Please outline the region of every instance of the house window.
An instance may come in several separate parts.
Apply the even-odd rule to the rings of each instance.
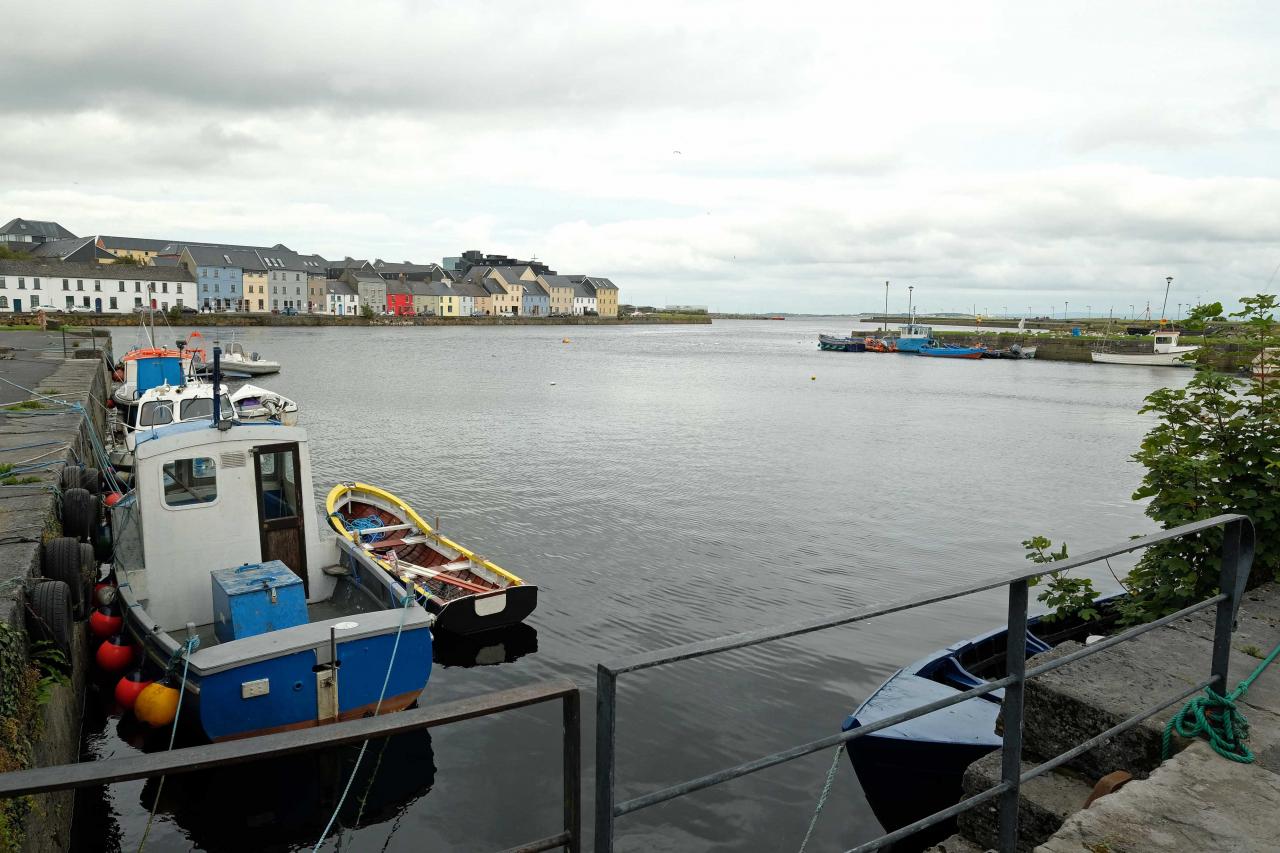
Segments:
[[[135,297],[134,300],[134,307],[138,307],[142,305],[142,301],[141,297]]]
[[[5,277],[0,277],[0,289],[6,289]]]
[[[69,280],[63,278],[62,283],[62,291],[69,291]]]
[[[220,277],[220,270],[218,269],[214,269],[214,276],[215,278]]]
[[[202,291],[206,293],[207,293],[209,288],[207,283],[202,284]]]
[[[67,295],[65,298],[65,304],[67,308],[72,308],[74,305],[74,297],[71,295]]]
[[[295,274],[295,281],[300,281],[301,279],[301,275],[299,274]]]
[[[183,293],[182,288],[182,284],[180,283],[176,283],[176,292],[179,294]]]
[[[0,308],[8,309],[9,305],[8,296],[0,296]]]
[[[140,293],[141,291],[141,286],[140,282],[135,282],[135,293]]]
[[[25,278],[18,278],[18,289],[24,290],[26,289],[25,282]]]
[[[83,302],[82,303],[83,307],[88,308],[90,307],[90,299],[87,295],[82,298]]]
[[[33,279],[33,290],[41,290],[40,283],[40,279],[37,277]]]
[[[162,282],[162,293],[168,293],[168,283],[166,282]]]
[[[125,284],[122,280],[122,282],[119,282],[119,292],[123,293],[124,291],[125,293]]]
[[[258,309],[260,310],[264,310],[264,300],[262,299],[258,299]]]
[[[95,281],[94,286],[94,292],[101,292],[102,288],[101,287],[101,281]]]
[[[109,308],[112,310],[117,310],[118,307],[117,302],[117,297],[109,297]]]
[[[177,459],[165,464],[162,469],[165,505],[172,507],[181,507],[213,502],[217,497],[216,468],[214,459],[207,457]],[[148,402],[143,407],[140,417],[140,425],[155,425],[146,423],[148,406],[157,405]],[[165,415],[156,415],[165,418],[160,423],[169,423],[172,419],[171,407]]]
[[[38,308],[40,304],[38,296],[31,296],[31,308]]]

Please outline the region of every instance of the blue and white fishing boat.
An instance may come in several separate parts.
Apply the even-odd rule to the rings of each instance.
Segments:
[[[229,418],[213,418],[156,426],[135,446],[133,489],[111,509],[115,554],[112,570],[127,632],[154,675],[166,670],[186,711],[214,741],[307,727],[403,709],[415,702],[427,684],[432,664],[431,618],[394,574],[348,558],[316,512],[306,430],[273,422],[239,423]]]
[[[960,801],[963,773],[972,762],[1002,746],[1002,736],[995,730],[1004,692],[999,690],[849,741],[849,756],[869,804],[885,831],[895,831]],[[847,731],[944,698],[1004,676],[1008,628],[999,628],[937,651],[896,672],[843,721],[842,730]],[[1044,652],[1068,640],[1084,641],[1090,633],[1101,632],[1114,623],[1114,614],[1104,598],[1104,620],[1085,622],[1072,618],[1045,622],[1043,615],[1028,618],[1027,657]],[[954,820],[941,825],[915,839],[927,843],[954,832]]]
[[[896,351],[900,353],[918,353],[922,347],[929,346],[933,341],[931,327],[917,324],[913,322],[906,325],[898,327],[898,334],[895,340]]]

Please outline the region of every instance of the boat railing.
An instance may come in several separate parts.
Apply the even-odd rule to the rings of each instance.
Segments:
[[[1214,684],[1225,693],[1231,640],[1235,618],[1253,560],[1254,533],[1251,521],[1244,515],[1222,515],[1169,529],[1064,561],[949,588],[920,597],[862,607],[790,625],[761,629],[636,655],[597,666],[595,805],[595,849],[601,853],[612,853],[617,818],[818,752],[957,704],[1004,689],[1001,779],[995,786],[904,827],[857,846],[850,853],[878,850],[998,797],[999,850],[1011,853],[1017,849],[1019,786],[1066,763],[1108,739],[1137,726],[1142,721]],[[834,734],[620,802],[616,801],[616,733],[617,681],[621,675],[829,629],[999,588],[1008,587],[1006,673],[1003,677],[850,730]],[[1142,634],[1214,605],[1218,607],[1208,676],[1173,695],[1159,699],[1139,713],[1029,770],[1022,771],[1023,702],[1025,681],[1138,637]],[[1164,542],[1202,533],[1221,526],[1224,532],[1218,594],[1162,618],[1129,629],[1043,663],[1028,667],[1026,658],[1029,582],[1048,573],[1067,571]]]
[[[556,679],[463,699],[376,716],[310,728],[167,751],[0,773],[0,799],[180,774],[310,752],[452,724],[558,700],[562,709],[562,741],[563,827],[561,832],[508,849],[531,853],[562,848],[574,853],[580,851],[581,750],[580,695],[578,687],[568,680]],[[533,780],[541,785],[542,776]]]

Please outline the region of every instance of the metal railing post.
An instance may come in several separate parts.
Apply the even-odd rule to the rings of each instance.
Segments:
[[[1227,692],[1232,633],[1234,629],[1237,610],[1247,577],[1241,577],[1241,539],[1243,522],[1235,521],[1224,525],[1219,587],[1225,598],[1217,604],[1211,673],[1216,682],[1213,689],[1223,695]]]
[[[597,665],[596,723],[595,788],[595,853],[613,853],[615,757],[616,674],[603,665]]]
[[[563,744],[562,748],[564,797],[564,827],[569,836],[569,843],[565,846],[570,853],[579,853],[581,846],[581,727],[580,700],[578,691],[564,695],[562,702],[563,722]]]
[[[1014,853],[1017,848],[1023,726],[1023,710],[1028,608],[1028,581],[1022,580],[1009,584],[1007,644],[1006,642],[1006,674],[1016,679],[1005,688],[1003,704],[1003,725],[1002,782],[1008,787],[999,797],[999,849],[1004,853]]]

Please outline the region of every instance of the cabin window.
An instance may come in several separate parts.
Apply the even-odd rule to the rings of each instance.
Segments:
[[[259,486],[261,491],[264,519],[275,519],[296,517],[300,515],[297,504],[298,494],[294,452],[291,448],[270,452],[260,452],[258,456],[259,474]]]
[[[173,403],[169,401],[151,401],[143,404],[139,416],[139,426],[145,427],[162,425],[171,423],[173,419]]]
[[[180,507],[212,502],[217,498],[216,470],[215,461],[207,456],[174,460],[165,464],[162,469],[164,482],[165,504],[171,507]]]
[[[213,410],[212,403],[212,398],[195,398],[186,400],[181,403],[181,420],[185,421],[193,419],[210,418]],[[234,411],[228,395],[223,394],[221,398],[221,419],[233,419]]]

